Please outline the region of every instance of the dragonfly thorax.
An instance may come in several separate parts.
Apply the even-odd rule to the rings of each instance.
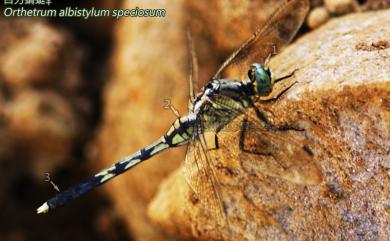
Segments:
[[[274,81],[272,77],[272,74],[269,68],[257,63],[255,63],[250,65],[248,72],[248,76],[250,81],[253,85],[253,90],[256,95],[263,96],[267,95],[271,93],[273,87]]]
[[[244,98],[242,97],[252,95],[247,91],[252,92],[252,88],[248,88],[248,84],[253,85],[249,82],[236,81],[225,79],[215,79],[209,81],[203,88],[201,93],[198,94],[193,103],[193,108],[192,112],[196,114],[203,112],[207,108],[214,105],[212,104],[219,101],[220,98],[227,97],[235,101],[239,102],[244,101]],[[242,105],[247,106],[243,102]]]
[[[249,80],[242,82],[243,81],[238,81],[226,79],[212,79],[203,87],[202,92],[197,95],[193,103],[193,107],[192,112],[196,114],[200,112],[203,107],[211,103],[212,104],[213,100],[219,96],[225,96],[230,98],[235,101],[240,103],[244,108],[248,106],[248,100],[254,96],[265,96],[271,93],[273,87],[274,81],[272,74],[269,68],[257,63],[255,63],[250,65],[248,72]]]

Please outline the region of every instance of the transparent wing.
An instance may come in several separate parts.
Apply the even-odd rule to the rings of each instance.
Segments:
[[[242,44],[236,51],[231,54],[218,70],[213,79],[220,79],[222,72],[228,72],[228,76],[223,76],[228,78],[239,79],[244,75],[246,76],[248,66],[254,62],[263,63],[274,51],[278,52],[282,46],[290,42],[300,28],[309,9],[309,0],[285,0],[283,4],[274,12],[266,23],[258,28],[249,39]]]
[[[185,159],[185,173],[186,179],[190,187],[194,192],[202,205],[204,209],[208,211],[211,217],[215,217],[219,224],[224,225],[226,220],[226,216],[223,207],[219,184],[214,171],[212,160],[212,158],[209,154],[207,148],[206,141],[203,134],[198,135],[200,136],[194,136],[193,140],[191,140],[187,147],[187,151]],[[201,128],[199,125],[197,128]]]
[[[189,56],[189,86],[190,92],[189,94],[191,103],[193,102],[196,94],[200,90],[199,86],[198,73],[199,75],[198,61],[194,43],[191,30],[189,30],[191,29],[187,30],[187,40]]]
[[[213,98],[214,103],[223,108],[236,112],[236,118],[229,123],[217,134],[219,147],[227,151],[237,151],[237,156],[241,159],[246,160],[252,171],[257,172],[257,171],[270,176],[279,177],[292,182],[302,184],[319,184],[322,180],[322,172],[314,160],[314,156],[304,135],[304,131],[299,131],[286,128],[277,128],[272,126],[268,126],[262,121],[258,111],[254,107],[245,109],[238,105],[234,107],[224,105],[230,98],[222,95],[218,95]]]

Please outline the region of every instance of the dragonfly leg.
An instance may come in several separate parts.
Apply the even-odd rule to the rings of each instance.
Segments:
[[[268,103],[273,102],[277,100],[287,91],[294,85],[297,83],[296,81],[294,82],[285,88],[280,92],[276,95],[273,95],[272,97],[265,99],[260,99],[259,97],[255,99],[255,102],[266,103]],[[274,84],[283,80],[289,78],[295,74],[295,72],[299,69],[296,69],[289,74],[281,77],[275,80],[274,79]]]
[[[284,76],[280,77],[273,82],[276,83],[288,78],[292,77],[298,69],[294,69],[292,72]]]
[[[264,103],[268,103],[273,102],[277,100],[285,93],[294,85],[298,82],[296,81],[294,82],[285,88],[280,92],[278,94],[267,99],[258,99],[257,102]]]
[[[257,117],[264,123],[264,127],[269,131],[287,131],[291,130],[298,131],[304,131],[304,129],[290,124],[286,124],[281,126],[277,126],[271,123],[266,116],[262,111],[255,107],[254,107]]]
[[[277,126],[271,123],[268,119],[266,115],[258,108],[253,104],[253,101],[248,99],[248,103],[249,102],[251,107],[255,110],[257,118],[263,122],[264,126],[264,128],[270,131],[287,131],[291,130],[298,131],[303,131],[305,130],[301,128],[293,125],[287,124],[286,124],[282,126]],[[283,90],[281,94],[280,93],[276,99],[278,98],[285,92],[295,84],[296,82],[292,84],[284,90]]]

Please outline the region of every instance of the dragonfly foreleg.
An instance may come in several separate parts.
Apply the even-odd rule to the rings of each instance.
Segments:
[[[296,81],[294,82],[285,88],[280,92],[278,94],[266,99],[262,99],[258,98],[256,101],[258,102],[265,103],[273,102],[277,100],[287,91],[294,85],[297,83]],[[275,80],[274,79],[274,83],[276,83],[286,79],[292,77],[298,69],[296,69],[289,74],[281,77]]]
[[[297,83],[296,81],[294,82],[285,88],[276,95],[273,96],[267,99],[257,99],[257,102],[264,103],[268,103],[273,102],[277,100],[285,93],[294,85]]]
[[[298,69],[294,69],[292,72],[284,76],[277,78],[279,79],[274,80],[274,83],[276,83],[288,78],[292,77],[296,72]]]

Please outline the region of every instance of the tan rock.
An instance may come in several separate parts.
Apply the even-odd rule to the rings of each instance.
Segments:
[[[1,73],[8,84],[12,86],[26,86],[39,83],[46,83],[53,80],[58,73],[61,50],[64,44],[64,38],[58,31],[40,22],[33,24],[27,36],[13,45],[13,47],[9,48],[2,57]]]
[[[284,86],[297,81],[295,85],[276,102],[265,104],[257,103],[257,107],[262,110],[274,125],[280,126],[289,125],[305,131],[276,131],[279,139],[265,130],[257,138],[268,135],[271,142],[284,143],[287,147],[301,144],[309,147],[313,154],[310,162],[298,157],[285,163],[278,163],[263,156],[253,157],[241,151],[238,144],[240,132],[221,132],[221,147],[211,153],[215,161],[213,165],[220,184],[222,198],[229,224],[224,227],[216,225],[221,221],[191,192],[184,177],[184,170],[180,169],[171,175],[161,186],[158,194],[148,208],[150,217],[168,232],[188,237],[191,231],[193,236],[201,240],[387,240],[390,235],[390,218],[389,214],[390,196],[390,143],[390,49],[386,43],[390,41],[390,10],[372,13],[356,14],[332,20],[321,28],[301,38],[274,58],[269,65],[278,77],[299,68],[293,77],[275,86],[275,94]],[[230,125],[240,125],[242,120],[238,118]],[[256,145],[256,132],[250,132]],[[300,180],[291,179],[298,174],[302,173]],[[358,46],[370,46],[373,48],[362,48]]]
[[[90,66],[102,67],[101,58],[89,58],[87,69],[83,68],[86,62],[83,58],[83,50],[87,47],[72,40],[70,32],[75,29],[67,27],[66,32],[58,20],[48,20],[36,17],[27,18],[7,17],[1,16],[0,21],[0,188],[0,204],[3,208],[1,214],[0,223],[1,229],[0,240],[70,240],[69,235],[80,240],[129,240],[129,236],[115,213],[105,198],[97,192],[91,194],[78,204],[54,212],[52,217],[38,217],[34,209],[43,201],[56,193],[53,185],[43,180],[48,178],[47,172],[52,182],[62,190],[86,176],[88,172],[81,152],[86,139],[85,134],[90,132],[97,120],[95,115],[89,126],[82,125],[86,119],[86,110],[91,102],[91,93],[97,95],[95,88],[99,82]],[[88,77],[81,79],[81,67]],[[72,18],[73,21],[84,21],[76,18]],[[52,26],[51,21],[57,22]],[[80,105],[88,106],[83,109]]]
[[[8,88],[15,92],[19,91],[19,89],[42,87],[57,88],[66,95],[76,95],[82,86],[81,73],[81,62],[84,56],[83,50],[77,44],[69,33],[60,27],[56,28],[47,23],[46,21],[40,18],[0,18],[0,27],[3,31],[0,37],[0,46],[1,50],[0,61],[0,76]]]
[[[343,14],[351,12],[357,8],[357,2],[354,0],[324,0],[325,6],[328,10],[330,13],[337,14]]]
[[[4,118],[8,128],[18,142],[27,148],[31,153],[32,158],[36,158],[37,164],[40,161],[42,165],[46,166],[46,170],[50,170],[49,166],[53,166],[58,162],[64,160],[69,154],[72,147],[72,143],[79,130],[79,120],[75,115],[72,108],[66,100],[54,92],[46,91],[39,91],[27,90],[18,93],[13,100],[6,105],[4,109]],[[36,176],[41,176],[45,171],[44,166],[37,166]]]
[[[115,48],[113,59],[113,77],[109,83],[105,92],[104,99],[105,107],[103,123],[100,131],[96,157],[101,161],[100,167],[104,167],[150,143],[164,133],[175,118],[171,111],[163,109],[164,99],[171,99],[171,103],[183,113],[187,102],[186,81],[187,77],[185,72],[187,60],[185,53],[185,31],[179,20],[182,16],[180,11],[181,1],[125,1],[122,8],[133,8],[137,6],[141,8],[165,8],[170,18],[122,18],[117,22]],[[156,226],[152,226],[146,215],[146,207],[155,192],[160,181],[178,165],[184,155],[183,149],[164,153],[146,162],[135,168],[128,173],[105,185],[105,187],[135,240],[149,241],[168,240],[175,240],[165,236]]]
[[[8,151],[12,155],[26,154],[22,159],[31,163],[26,169],[32,169],[32,173],[41,181],[43,174],[52,170],[71,155],[75,139],[82,134],[83,116],[86,112],[81,106],[80,99],[86,99],[85,95],[80,98],[79,94],[83,85],[81,79],[81,63],[83,55],[81,48],[77,46],[69,33],[62,29],[53,27],[41,18],[0,18],[0,27],[2,31],[0,38],[0,79],[4,81],[0,85],[0,114],[2,119],[1,126],[8,137],[3,142],[9,141],[13,148]],[[0,158],[4,159],[6,155],[0,151]]]
[[[325,23],[329,18],[329,14],[325,7],[318,7],[312,10],[311,10],[308,16],[306,21],[309,28],[314,29]]]
[[[385,9],[390,7],[390,1],[388,0],[369,0],[365,1],[362,2],[364,2],[363,7],[366,10],[376,10]]]

